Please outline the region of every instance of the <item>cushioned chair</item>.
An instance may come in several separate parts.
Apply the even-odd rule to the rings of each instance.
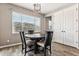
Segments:
[[[27,47],[29,47],[29,48],[33,46],[34,44],[34,42],[30,40],[26,40],[29,38],[25,38],[25,36],[24,31],[20,31],[20,35],[22,44],[22,53],[24,49],[25,53],[26,56],[26,53],[33,50],[34,49],[31,49],[27,51]]]
[[[48,31],[47,33],[44,41],[41,41],[37,42],[37,45],[43,48],[44,56],[46,56],[46,50],[49,50],[50,52],[50,56],[51,54],[51,45],[53,33],[53,31]]]

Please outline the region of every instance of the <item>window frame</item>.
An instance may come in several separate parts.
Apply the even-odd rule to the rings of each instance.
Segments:
[[[14,31],[13,33],[13,25],[14,27],[13,22],[13,12],[14,12],[21,15],[21,30],[23,30],[23,24],[22,19],[22,15],[31,16],[29,17],[39,18],[39,23],[40,21],[39,25],[40,29],[39,31],[35,31],[35,25],[34,28],[34,32],[36,32],[40,33],[41,29],[41,18],[39,17],[27,15],[26,14],[14,11],[13,10],[11,14],[12,16],[12,20],[11,18],[12,22],[11,20],[12,26],[11,24],[12,28],[11,26],[12,30],[12,34],[16,34],[20,32]],[[33,19],[34,21],[34,26],[35,24],[35,20],[37,19]]]

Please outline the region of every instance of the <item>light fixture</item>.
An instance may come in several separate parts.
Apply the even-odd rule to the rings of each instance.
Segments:
[[[41,11],[41,4],[37,4],[39,3],[35,4],[34,5],[34,12],[36,12],[40,13]]]
[[[33,4],[34,8],[34,14],[35,14],[39,15],[41,12],[41,4],[35,3],[37,4]],[[36,21],[36,17],[34,17],[34,24],[36,27],[35,23],[36,23],[35,19]],[[34,28],[35,30],[35,27]]]

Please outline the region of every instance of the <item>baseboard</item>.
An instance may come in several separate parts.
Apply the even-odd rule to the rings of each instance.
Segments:
[[[0,47],[1,48],[3,48],[10,47],[22,44],[23,43],[16,43],[14,44],[7,45],[1,46]]]

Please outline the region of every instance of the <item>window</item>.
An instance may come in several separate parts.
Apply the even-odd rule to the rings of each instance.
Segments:
[[[19,31],[22,30],[22,27],[21,24],[22,26],[21,21],[21,15],[18,13],[13,12],[12,15],[12,32],[14,33]]]
[[[49,22],[48,20],[49,24],[48,23],[49,26],[49,30],[53,29],[52,28],[52,17],[50,15],[48,18]]]
[[[53,21],[49,20],[49,29],[52,29],[52,22]]]
[[[41,26],[40,22],[40,18],[35,18],[35,31],[38,32],[40,31],[40,24]]]
[[[34,29],[34,18],[30,16],[22,15],[22,23],[23,27],[22,25],[24,31],[27,31],[31,29]]]
[[[12,12],[12,32],[15,33],[21,30],[26,31],[26,32],[31,29],[32,29],[36,32],[40,32],[40,18],[39,17],[35,17],[22,14],[14,12]]]

